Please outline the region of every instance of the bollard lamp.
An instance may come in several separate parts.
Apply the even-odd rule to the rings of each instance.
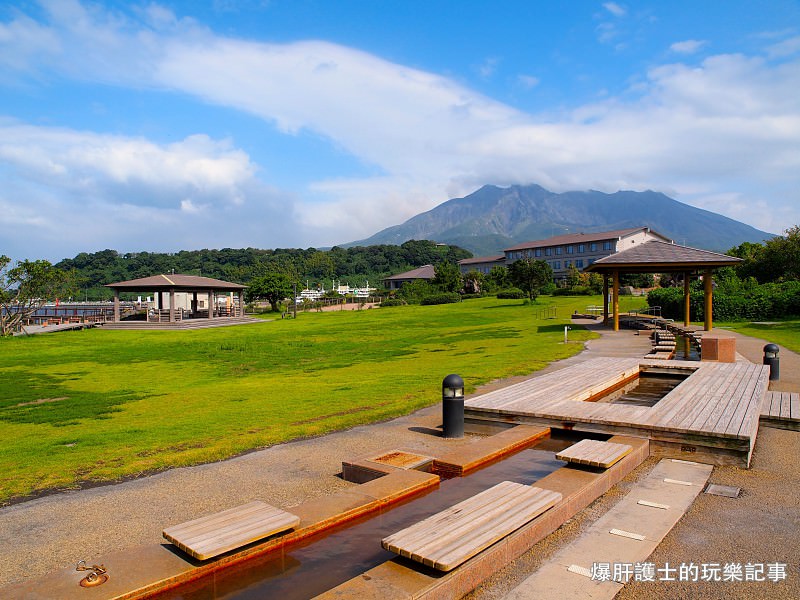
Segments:
[[[443,379],[442,386],[442,398],[463,398],[464,394],[464,381],[458,374],[450,374]]]
[[[446,438],[460,438],[464,436],[464,381],[459,375],[451,374],[444,378],[442,385],[442,405],[443,427],[443,436]]]

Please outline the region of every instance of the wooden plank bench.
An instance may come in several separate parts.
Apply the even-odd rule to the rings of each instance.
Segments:
[[[301,518],[260,501],[254,501],[247,504],[164,529],[162,535],[174,545],[198,560],[205,560],[281,532],[292,529],[299,524]]]
[[[512,482],[504,481],[474,496],[383,539],[381,543],[383,548],[441,571],[449,571],[524,525],[549,509],[562,499],[561,493]]]
[[[588,439],[584,439],[555,455],[556,459],[572,463],[596,467],[609,468],[632,451],[632,447],[628,445],[594,440]]]

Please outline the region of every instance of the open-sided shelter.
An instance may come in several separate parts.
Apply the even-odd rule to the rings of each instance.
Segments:
[[[212,319],[222,317],[238,317],[243,315],[243,291],[247,286],[206,277],[177,274],[164,274],[114,283],[105,285],[114,290],[114,322],[120,322],[120,292],[130,292],[153,293],[158,295],[159,321],[164,317],[172,324],[182,318],[176,306],[176,293],[185,293],[191,296],[191,305],[190,314],[192,318],[203,318]],[[234,301],[223,309],[217,305],[216,299],[218,294],[229,295],[234,293]],[[168,295],[168,309],[165,309],[164,295]]]
[[[620,275],[624,273],[684,273],[684,323],[687,327],[690,322],[690,281],[692,276],[702,275],[704,283],[704,329],[709,332],[713,326],[713,312],[712,308],[713,292],[712,280],[714,269],[738,264],[742,259],[718,253],[660,241],[649,241],[635,247],[610,255],[595,262],[583,270],[602,274],[604,282],[604,323],[608,323],[609,285],[609,275],[613,286],[613,330],[619,330],[619,309],[618,296],[620,285]]]

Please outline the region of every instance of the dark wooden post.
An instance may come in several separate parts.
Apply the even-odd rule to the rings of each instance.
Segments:
[[[705,307],[705,325],[704,327],[705,331],[711,331],[713,327],[713,317],[712,313],[713,297],[712,272],[709,268],[704,274]]]
[[[175,320],[175,291],[173,287],[169,291],[169,322],[174,324]]]
[[[209,289],[208,294],[208,319],[213,319],[213,311],[214,295],[214,291]]]
[[[608,275],[605,273],[603,273],[603,325],[606,326],[608,325],[609,315],[608,311],[609,297],[609,286]]]
[[[690,324],[690,273],[686,272],[684,275],[684,324],[687,328]]]
[[[613,328],[614,331],[619,331],[619,299],[620,277],[619,270],[613,270],[613,310],[614,315]]]

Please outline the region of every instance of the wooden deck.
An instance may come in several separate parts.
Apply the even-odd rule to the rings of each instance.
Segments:
[[[556,454],[554,458],[571,463],[607,469],[612,466],[632,451],[631,445],[612,443],[588,439],[584,439]]]
[[[730,363],[649,360],[607,357],[594,359],[467,400],[464,407],[468,419],[544,425],[559,428],[649,437],[653,453],[681,457],[704,456],[719,464],[736,464],[748,467],[756,437],[761,409],[768,385],[769,367],[744,362]],[[609,390],[634,380],[640,371],[675,369],[692,373],[653,407],[644,407],[593,401]]]
[[[443,511],[383,539],[381,544],[385,549],[442,571],[449,571],[524,525],[555,505],[563,498],[561,493],[512,482],[504,481]]]
[[[761,413],[761,423],[770,427],[800,431],[800,393],[775,391],[768,391],[765,396],[764,402]]]
[[[199,560],[205,560],[265,538],[294,528],[299,524],[301,518],[259,501],[254,501],[241,506],[167,528],[163,532],[163,537],[188,554]]]

